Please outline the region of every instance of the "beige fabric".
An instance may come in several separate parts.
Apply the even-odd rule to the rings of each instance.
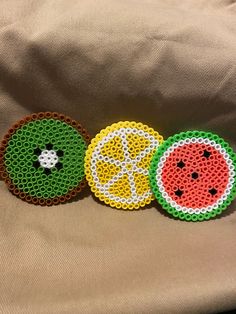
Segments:
[[[29,113],[48,110],[62,112],[79,120],[93,136],[102,128],[121,119],[141,121],[157,129],[165,138],[178,131],[194,128],[213,131],[224,137],[235,147],[236,141],[236,72],[235,67],[236,45],[236,5],[234,1],[222,0],[161,1],[153,0],[86,0],[82,1],[62,0],[17,0],[13,1],[1,0],[0,5],[0,131],[2,136],[14,121]],[[156,202],[144,210],[129,212],[112,209],[96,201],[88,189],[78,198],[69,203],[49,208],[29,205],[10,194],[0,181],[0,312],[5,313],[212,313],[236,308],[236,202],[219,218],[208,222],[188,223],[172,219],[162,211]]]

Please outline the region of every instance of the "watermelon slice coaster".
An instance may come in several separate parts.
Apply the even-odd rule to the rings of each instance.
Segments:
[[[180,133],[168,138],[158,149],[154,155],[150,166],[149,175],[152,190],[156,198],[165,210],[170,214],[179,219],[190,221],[198,221],[207,220],[221,214],[230,204],[236,195],[236,155],[228,143],[217,135],[208,132],[194,131],[189,131]]]

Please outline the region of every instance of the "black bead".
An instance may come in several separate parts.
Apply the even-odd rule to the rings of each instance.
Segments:
[[[53,146],[53,144],[49,143],[45,145],[47,150],[52,150]]]
[[[213,188],[209,190],[209,192],[212,196],[216,194],[217,192],[218,191],[214,188]]]
[[[59,170],[63,168],[63,166],[61,162],[57,162],[55,166],[55,167]]]
[[[33,164],[33,165],[37,170],[40,166],[40,162],[38,161],[34,161]]]
[[[181,161],[177,163],[177,167],[182,168],[186,165],[185,164],[181,159]]]
[[[45,168],[44,171],[44,172],[46,175],[50,175],[51,174],[51,170],[49,168]]]
[[[57,156],[60,157],[61,157],[65,154],[64,153],[62,150],[58,150],[57,152]]]
[[[206,150],[204,150],[203,157],[208,158],[210,158],[208,157],[212,154]]]
[[[193,172],[191,175],[193,179],[197,179],[198,177],[199,176],[197,172]]]
[[[40,148],[36,148],[35,150],[34,148],[34,155],[35,153],[38,157],[41,153],[41,149]]]
[[[175,191],[175,195],[181,197],[183,193],[183,191],[182,191],[179,189]]]

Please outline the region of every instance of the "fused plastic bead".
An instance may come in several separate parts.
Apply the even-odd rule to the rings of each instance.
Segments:
[[[156,152],[152,160],[149,173],[151,187],[155,196],[164,209],[174,216],[187,221],[207,220],[214,217],[222,212],[232,201],[236,195],[236,156],[231,147],[223,139],[212,133],[196,131],[189,131],[177,134],[167,139],[159,148]]]
[[[126,121],[113,124],[100,132],[91,142],[86,153],[85,162],[85,169],[86,177],[93,193],[102,201],[113,207],[127,209],[137,209],[151,202],[154,198],[150,188],[148,177],[148,171],[151,158],[159,145],[163,142],[163,138],[151,128],[141,123],[131,122]]]
[[[4,137],[0,147],[0,174],[7,184],[10,191],[24,200],[33,204],[48,205],[58,204],[64,202],[79,193],[86,184],[84,170],[84,158],[86,150],[90,140],[88,133],[79,123],[64,115],[54,112],[40,112],[28,116],[16,123],[8,132]]]

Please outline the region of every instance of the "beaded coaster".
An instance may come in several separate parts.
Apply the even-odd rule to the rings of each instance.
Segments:
[[[184,220],[200,221],[209,219],[221,213],[232,201],[236,194],[236,184],[235,180],[236,166],[236,156],[232,149],[223,139],[211,133],[196,131],[188,131],[173,136],[167,139],[159,148],[152,160],[150,170],[150,180],[152,189],[157,199],[164,209],[174,216]]]
[[[100,132],[91,142],[86,153],[85,164],[85,169],[86,177],[90,186],[96,197],[113,207],[127,209],[137,209],[151,202],[154,198],[150,188],[148,177],[148,170],[151,158],[159,145],[164,140],[161,136],[151,128],[141,123],[131,122],[126,121],[113,124]]]
[[[79,123],[64,115],[53,112],[41,112],[41,113],[29,115],[12,126],[2,141],[0,149],[0,174],[8,186],[9,190],[22,199],[33,204],[48,205],[56,204],[64,202],[77,194],[86,185],[84,171],[84,158],[86,149],[89,142],[89,136],[87,132]]]

